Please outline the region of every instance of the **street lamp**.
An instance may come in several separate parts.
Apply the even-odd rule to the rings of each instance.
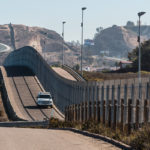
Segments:
[[[62,67],[64,64],[64,24],[67,22],[63,21],[62,24],[62,39],[63,37],[62,42]]]
[[[84,10],[88,9],[86,7],[82,7],[82,16],[81,29],[82,29],[81,34],[81,75],[83,76],[82,66],[82,62],[83,48],[83,14]]]
[[[139,47],[139,56],[138,69],[138,73],[139,87],[139,98],[141,98],[141,88],[140,90],[141,84],[141,49],[140,36],[141,33],[140,28],[140,24],[141,20],[140,22],[140,17],[146,13],[147,12],[140,12],[138,13],[139,19],[139,33],[138,37]]]

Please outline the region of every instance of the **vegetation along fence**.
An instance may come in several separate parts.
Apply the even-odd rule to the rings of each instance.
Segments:
[[[77,93],[74,93],[73,98],[77,99],[75,100],[73,104],[68,105],[65,109],[65,116],[67,121],[79,121],[81,122],[89,120],[94,120],[103,123],[103,124],[113,128],[120,127],[123,131],[126,127],[130,133],[131,128],[136,128],[140,127],[143,123],[147,123],[150,122],[150,104],[149,100],[150,96],[150,80],[147,76],[147,78],[142,78],[142,82],[139,86],[138,78],[131,79],[117,80],[112,80],[101,82],[89,82],[83,85],[81,89],[78,86],[80,92],[78,92],[79,95],[76,95]]]

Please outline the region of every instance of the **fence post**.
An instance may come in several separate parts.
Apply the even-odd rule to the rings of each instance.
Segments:
[[[127,119],[128,115],[128,106],[127,108],[128,104],[127,95],[128,94],[127,85],[126,83],[124,86],[124,124],[127,124],[128,118]]]
[[[92,103],[93,102],[89,101],[89,120],[93,119],[92,118],[92,113],[91,115],[92,111],[91,108],[92,110]]]
[[[85,103],[83,101],[81,104],[81,121],[83,122],[85,118],[84,117],[84,110],[85,106],[84,108]]]
[[[132,103],[132,100],[130,98],[128,101],[128,134],[132,133],[131,132],[131,109],[132,105],[131,107]]]
[[[124,131],[124,99],[121,99],[121,130]]]
[[[94,101],[94,120],[97,121],[97,117],[96,113],[97,103],[98,102]]]
[[[76,117],[75,112],[75,104],[73,104],[73,121],[75,121],[75,115]]]
[[[105,89],[106,93],[105,91],[106,95],[106,102],[105,106],[106,104],[105,115],[105,123],[108,123],[108,115],[109,117],[108,112],[110,111],[108,111],[109,97],[109,91],[110,93],[109,85],[106,86],[105,84],[106,90]],[[108,84],[109,84],[109,83],[108,82]]]
[[[74,105],[72,103],[72,121],[74,121]]]
[[[103,124],[105,124],[105,109],[106,105],[105,104],[105,100],[103,100]]]
[[[117,100],[114,100],[114,113],[113,117],[114,115],[113,124],[113,129],[116,129],[116,125],[117,117],[116,118],[117,114]]]
[[[112,100],[111,104],[112,108],[111,106],[111,127],[114,128],[114,124],[113,126],[114,123],[114,119],[113,121],[114,117],[114,97],[115,93],[114,95],[115,89],[113,84],[111,87],[111,102]]]
[[[80,121],[81,117],[80,118],[81,114],[80,116],[81,112],[81,107],[79,103],[78,105],[78,121]]]
[[[96,92],[97,90],[96,95],[97,95],[96,98],[96,106],[97,104],[96,111],[96,118],[99,123],[100,111],[100,106],[99,108],[100,104],[99,94],[100,96],[99,84],[97,82],[98,86],[97,84],[97,88]]]
[[[109,100],[108,103],[108,127],[111,127],[111,100]]]
[[[139,125],[139,100],[137,100],[136,103],[136,129],[138,129]]]
[[[89,102],[85,101],[85,121],[89,120],[88,119],[88,103]]]
[[[87,105],[86,103],[88,102],[88,84],[86,82],[84,89],[85,89],[84,98],[85,96],[84,100],[84,104],[85,102],[84,107],[85,107],[84,110],[84,119],[86,122],[87,118],[87,114],[88,112],[87,111],[87,107],[86,109]]]
[[[65,121],[68,121],[68,106],[66,106],[65,111]]]
[[[65,108],[65,121],[67,121],[67,105]]]
[[[135,129],[136,115],[136,104],[135,93],[136,87],[135,89],[135,84],[132,83],[131,88],[131,96],[132,104],[131,109],[132,107],[131,112],[131,121],[133,125],[134,130]]]
[[[95,118],[93,116],[94,112],[93,114],[94,110],[94,101],[93,97],[94,91],[94,84],[95,83],[91,82],[90,89],[90,94],[91,108],[91,119]]]
[[[147,123],[148,121],[148,100],[145,100],[144,103],[144,123]]]
[[[121,106],[120,93],[120,84],[118,84],[117,88],[116,92],[117,90],[117,126],[121,125],[120,124],[121,118]]]
[[[86,86],[87,85],[83,84],[83,121],[85,121],[85,101],[87,100],[86,97]]]
[[[70,105],[70,121],[72,121],[72,105]]]
[[[103,108],[104,94],[104,86],[102,86],[101,89],[101,96],[100,109],[100,121],[103,122]]]
[[[96,107],[97,95],[97,82],[95,82],[97,81],[93,82],[93,95],[92,99],[93,105],[93,118],[96,122],[96,109],[97,105]]]
[[[78,117],[77,114],[78,114],[77,111],[78,111],[77,104],[75,104],[75,120],[76,122]]]
[[[69,106],[67,106],[67,119],[69,122]]]
[[[87,120],[91,119],[89,118],[90,114],[89,110],[90,112],[89,107],[90,109],[90,82],[88,82],[87,85],[87,97],[88,101],[87,108]]]
[[[100,101],[98,101],[97,104],[97,121],[100,122]]]
[[[72,121],[72,111],[73,113],[72,109],[72,105],[70,105],[70,121]]]
[[[68,120],[70,121],[71,116],[70,118],[71,115],[70,114],[70,106],[68,106]]]

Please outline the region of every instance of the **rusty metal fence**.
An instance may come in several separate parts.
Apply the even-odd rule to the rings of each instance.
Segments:
[[[143,123],[148,123],[150,120],[150,111],[149,100],[144,100],[144,102],[145,103],[141,104],[140,100],[136,100],[136,104],[135,105],[131,102],[134,102],[130,99],[128,99],[128,104],[125,104],[125,103],[124,99],[121,99],[121,101],[120,106],[115,99],[113,104],[111,100],[109,100],[107,104],[106,101],[100,102],[95,101],[93,102],[89,101],[87,104],[87,102],[83,102],[79,104],[77,104],[71,105],[66,107],[65,112],[65,117],[66,121],[70,121],[77,122],[75,121],[82,122],[90,120],[98,122],[103,124],[114,129],[119,128],[123,131],[126,129],[124,128],[128,129],[128,133],[129,131],[130,133],[131,129],[137,129],[142,126]],[[93,108],[93,112],[92,114],[92,110]],[[141,118],[143,118],[142,120],[141,122]]]

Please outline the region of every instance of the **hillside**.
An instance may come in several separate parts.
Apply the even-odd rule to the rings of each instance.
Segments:
[[[113,26],[102,30],[101,32],[97,33],[94,39],[95,46],[95,50],[96,50],[98,54],[101,51],[108,51],[110,52],[110,56],[127,57],[129,51],[130,53],[138,44],[137,40],[138,32],[138,26],[133,25],[131,26],[128,25],[124,26],[119,26],[113,25]],[[141,41],[144,41],[150,39],[150,26],[141,26]]]
[[[101,30],[95,34],[94,40],[94,46],[84,46],[83,55],[83,67],[91,67],[92,70],[100,68],[113,67],[115,63],[105,61],[100,52],[103,51],[109,51],[109,56],[122,57],[127,57],[129,52],[130,52],[138,45],[137,40],[138,26],[132,24],[128,24],[123,26],[114,25],[111,27]],[[52,30],[49,30],[45,28],[37,27],[31,27],[23,25],[7,24],[5,25],[0,25],[0,43],[3,43],[9,46],[14,50],[26,46],[31,46],[33,47],[42,54],[49,64],[54,64],[62,62],[62,37],[56,32]],[[64,56],[65,64],[71,66],[75,66],[76,64],[80,64],[80,42],[74,44],[65,42],[65,51]],[[146,40],[150,38],[150,26],[141,26],[141,39],[142,41]],[[0,64],[6,55],[5,54],[1,54],[1,58]]]
[[[23,25],[7,24],[9,25],[0,25],[0,43],[3,43],[9,46],[13,49],[17,49],[26,46],[31,46],[41,53],[43,53],[43,55],[45,58],[50,64],[55,63],[61,63],[62,53],[62,38],[59,34],[54,31],[39,27],[31,27]],[[76,62],[77,60],[76,54],[78,54],[78,52],[75,52],[69,48],[69,46],[65,43],[64,42],[65,48],[65,59],[66,63],[71,63],[69,64]]]

